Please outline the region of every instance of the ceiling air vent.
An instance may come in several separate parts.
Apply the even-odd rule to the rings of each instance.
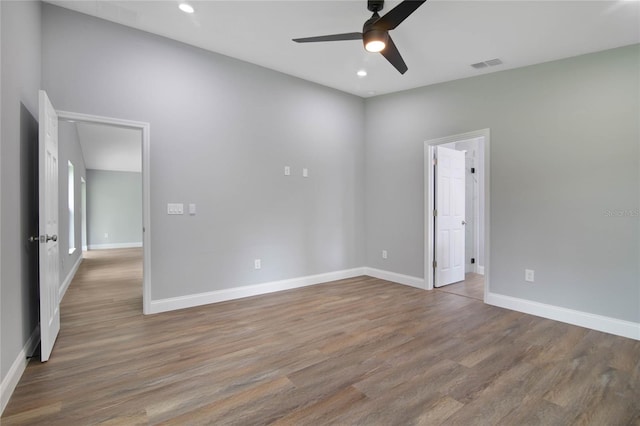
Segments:
[[[493,59],[487,60],[485,61],[472,64],[471,65],[473,68],[478,69],[487,68],[485,67],[501,65],[503,63],[499,58],[495,58]]]
[[[478,62],[480,63],[471,64],[472,67],[478,69],[480,69],[488,67],[488,65],[484,62]]]

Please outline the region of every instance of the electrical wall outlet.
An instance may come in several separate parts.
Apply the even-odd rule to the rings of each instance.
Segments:
[[[290,166],[284,166],[284,175],[286,176],[290,176],[291,172]]]
[[[382,257],[383,259],[387,259],[388,258],[388,254],[387,250],[382,250]]]
[[[530,282],[534,282],[534,270],[526,269],[525,270],[525,281]]]
[[[104,233],[104,238],[107,239],[109,238],[109,234],[108,233]]]
[[[254,267],[256,270],[261,269],[261,259],[255,259],[254,262]]]

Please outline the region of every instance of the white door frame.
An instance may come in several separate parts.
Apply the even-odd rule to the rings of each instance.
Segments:
[[[424,142],[424,222],[425,281],[427,290],[432,290],[434,286],[434,272],[433,268],[434,252],[433,238],[434,234],[433,214],[434,206],[434,191],[433,187],[434,177],[432,155],[435,146],[465,140],[483,137],[485,142],[479,145],[479,150],[484,150],[484,162],[483,166],[484,176],[484,300],[488,292],[490,276],[490,164],[490,129],[486,128],[476,131],[429,140]]]
[[[81,250],[86,252],[87,248],[87,231],[86,226],[87,222],[86,211],[86,182],[85,177],[81,176],[80,178],[81,182],[81,209],[80,207],[81,215]]]
[[[142,198],[143,230],[143,313],[147,314],[151,313],[151,288],[150,265],[151,261],[150,238],[151,229],[150,222],[150,123],[107,117],[64,111],[57,111],[59,119],[71,120],[85,122],[113,125],[141,130],[142,134],[142,190],[143,194]]]

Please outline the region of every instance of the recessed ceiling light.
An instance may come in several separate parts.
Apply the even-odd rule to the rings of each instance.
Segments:
[[[187,3],[180,3],[179,5],[179,9],[186,13],[190,13],[188,14],[194,13],[194,8],[190,5]]]
[[[360,77],[364,77],[367,76],[367,71],[363,69],[357,71],[357,75]]]

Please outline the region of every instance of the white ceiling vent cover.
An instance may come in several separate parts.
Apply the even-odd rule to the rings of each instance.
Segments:
[[[478,62],[480,63],[471,64],[472,67],[478,69],[480,69],[488,67],[488,65],[484,62]]]
[[[489,66],[494,66],[501,65],[503,62],[498,58],[494,58],[496,59],[493,59],[485,61],[485,63]]]
[[[494,59],[487,60],[482,62],[471,64],[471,68],[472,67],[476,69],[480,69],[485,68],[491,66],[495,66],[503,64],[502,60],[498,58],[494,58]]]

